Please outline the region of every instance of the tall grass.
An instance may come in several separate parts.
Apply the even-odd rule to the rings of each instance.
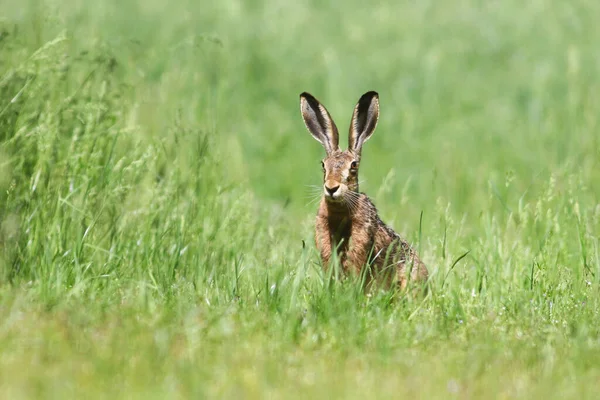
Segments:
[[[600,33],[595,20],[600,6],[581,0],[565,3],[542,0],[529,4],[513,1],[382,2],[234,1],[195,3],[46,1],[0,4],[0,383],[0,392],[5,398],[88,397],[150,398],[182,397],[491,398],[594,398],[598,379],[600,240],[598,104],[600,62],[596,49]],[[312,234],[315,210],[307,185],[319,184],[322,149],[306,132],[298,111],[298,94],[307,89],[325,103],[343,132],[359,94],[372,89],[380,92],[382,119],[374,136],[364,148],[360,187],[374,199],[383,217],[418,248],[432,275],[432,291],[426,299],[392,301],[390,292],[365,296],[353,282],[333,282],[321,272]]]

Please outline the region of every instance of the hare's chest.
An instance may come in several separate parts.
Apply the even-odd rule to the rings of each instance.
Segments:
[[[332,244],[339,254],[341,259],[345,261],[347,253],[356,253],[367,254],[374,243],[373,231],[370,226],[364,224],[359,221],[346,220],[340,223],[331,225],[330,235]]]
[[[328,221],[328,228],[329,234],[331,241],[338,253],[342,253],[346,251],[349,243],[351,239],[352,231],[352,222],[348,219],[344,219],[338,220],[334,219]]]

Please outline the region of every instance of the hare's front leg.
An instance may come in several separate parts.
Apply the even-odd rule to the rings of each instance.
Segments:
[[[329,228],[326,220],[322,219],[324,218],[317,217],[315,228],[315,240],[316,246],[320,254],[321,259],[323,268],[327,270],[331,256],[332,252],[332,245],[331,236],[329,232]]]
[[[372,250],[373,242],[372,236],[369,230],[361,226],[353,227],[346,259],[345,260],[345,270],[359,275],[367,263],[370,254]]]

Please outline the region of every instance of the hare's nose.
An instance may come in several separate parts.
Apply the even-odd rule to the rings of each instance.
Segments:
[[[326,191],[327,191],[330,196],[333,196],[338,189],[339,189],[339,185],[332,187],[325,186]]]

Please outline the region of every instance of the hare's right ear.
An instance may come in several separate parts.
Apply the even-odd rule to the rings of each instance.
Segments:
[[[349,150],[355,154],[360,158],[360,156],[363,144],[371,137],[377,125],[379,117],[379,96],[377,92],[373,91],[370,91],[362,95],[355,107],[350,125],[349,138]]]
[[[328,155],[339,150],[339,137],[338,130],[335,124],[327,110],[317,99],[308,93],[304,92],[300,95],[301,114],[307,128],[314,138],[320,142],[324,147]]]

